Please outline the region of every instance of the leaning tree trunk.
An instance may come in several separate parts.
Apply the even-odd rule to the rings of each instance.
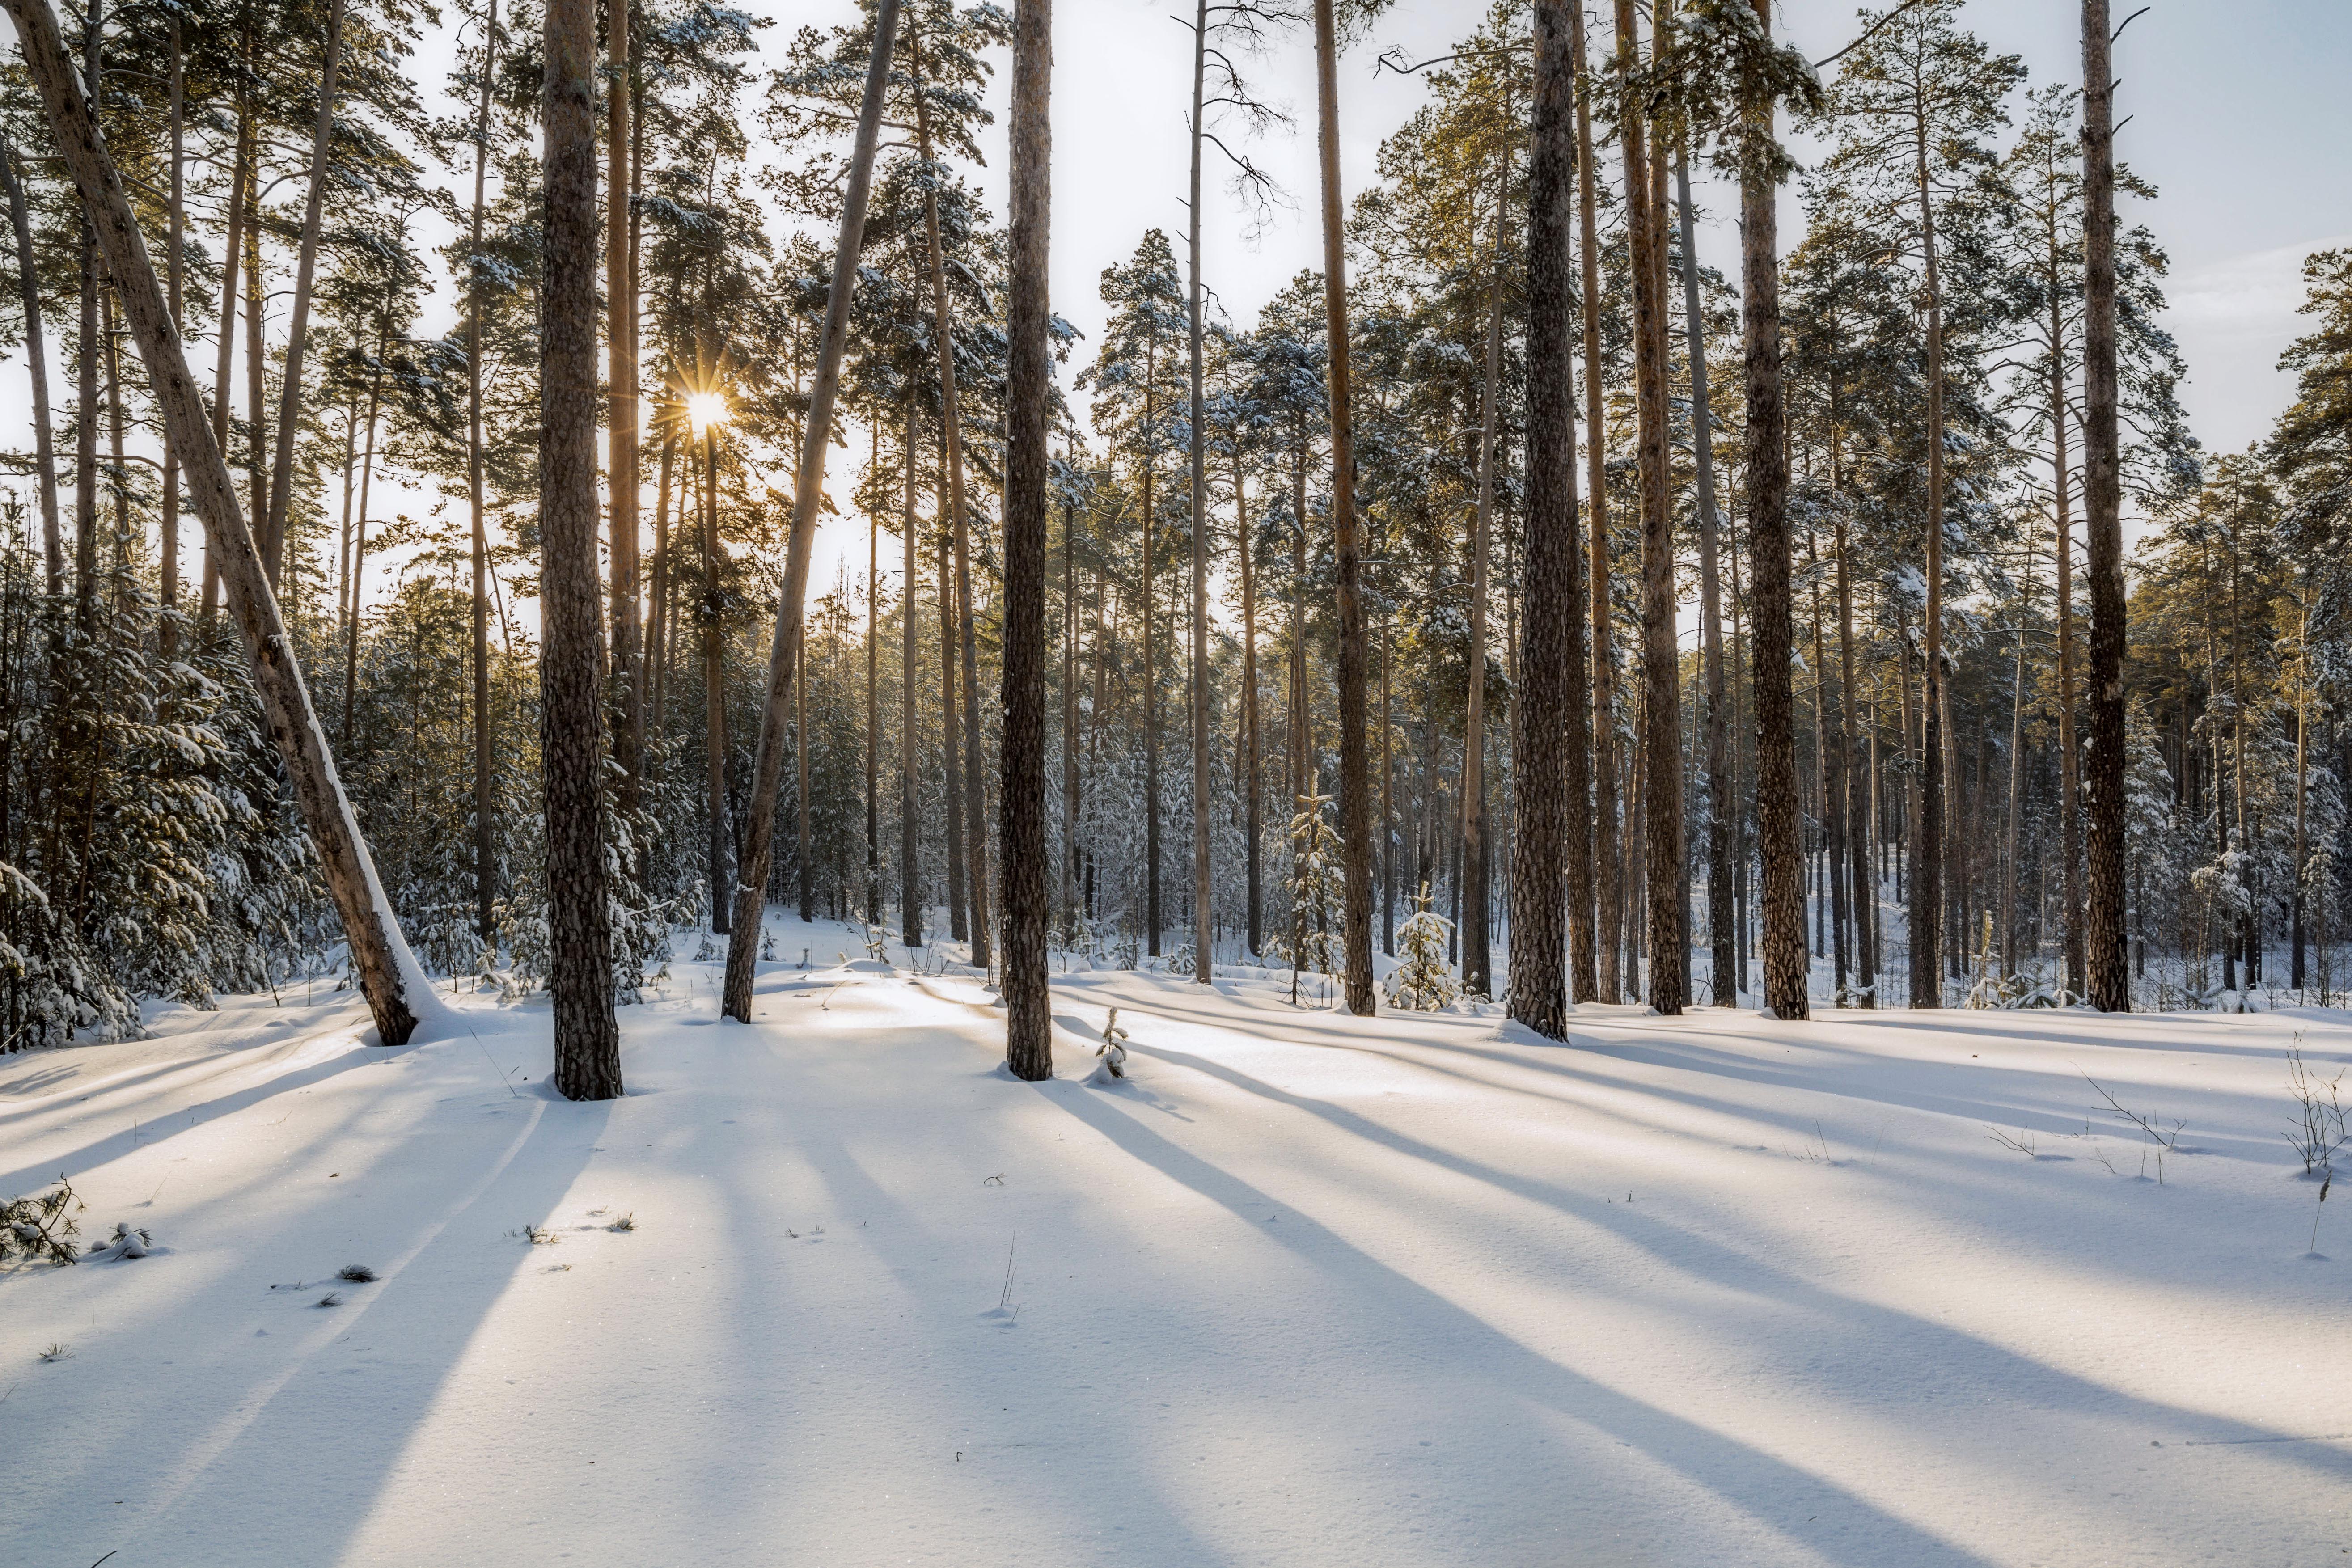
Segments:
[[[593,0],[548,0],[544,24],[544,247],[541,314],[540,522],[541,543],[541,749],[556,1089],[570,1100],[605,1100],[622,1094],[603,821],[603,770],[605,753],[596,478],[597,376],[595,58]]]
[[[1772,101],[1760,96],[1744,107],[1746,139],[1741,178],[1747,416],[1746,471],[1752,582],[1753,681],[1757,724],[1757,820],[1762,876],[1760,950],[1767,1011],[1786,1021],[1807,1018],[1809,970],[1795,756],[1791,664],[1794,654],[1787,497],[1789,482],[1779,302]],[[1757,22],[1769,37],[1769,0],[1756,0]]]
[[[1046,520],[1049,368],[1047,272],[1050,210],[1050,117],[1051,16],[1049,0],[1017,0],[1011,117],[1010,288],[1008,314],[1007,461],[1004,498],[1005,601],[1001,784],[1006,920],[1002,994],[1007,1005],[1007,1066],[1017,1078],[1035,1081],[1052,1076],[1051,1022],[1045,943],[1048,910],[1043,756],[1045,694],[1044,590]]]
[[[320,76],[317,84],[319,100],[287,346],[284,358],[275,448],[261,543],[273,588],[281,573],[292,488],[293,447],[303,400],[303,373],[309,317],[321,224],[326,171],[334,121],[334,104],[345,8],[343,0],[331,0]]]
[[[260,555],[237,504],[235,489],[121,182],[61,42],[54,15],[44,0],[4,0],[15,23],[28,75],[77,187],[143,362],[168,438],[184,454],[192,505],[217,554],[231,609],[239,622],[269,730],[285,764],[383,1045],[404,1044],[424,1015],[435,1011],[427,984],[379,889],[365,845],[341,785]]]
[[[1666,430],[1665,305],[1662,260],[1663,222],[1654,201],[1644,113],[1631,73],[1639,50],[1634,0],[1615,0],[1623,113],[1622,133],[1633,279],[1636,391],[1642,521],[1645,795],[1644,855],[1650,1003],[1661,1015],[1678,1016],[1685,1005],[1684,898],[1674,554]]]
[[[1340,830],[1344,879],[1345,999],[1349,1013],[1368,1016],[1375,1010],[1370,942],[1370,840],[1367,715],[1368,636],[1361,584],[1361,555],[1356,500],[1349,332],[1336,69],[1339,43],[1333,0],[1315,0],[1319,163],[1328,354],[1328,368],[1339,634],[1338,701],[1340,723]]]
[[[1514,819],[1508,1001],[1510,1016],[1548,1038],[1567,1037],[1566,949],[1589,940],[1589,861],[1580,821],[1585,781],[1581,762],[1582,672],[1577,668],[1584,610],[1576,509],[1576,453],[1570,247],[1575,82],[1567,13],[1574,0],[1538,0],[1534,13],[1536,70],[1528,191],[1528,504],[1525,584],[1528,605],[1519,690],[1512,705]],[[1567,886],[1566,922],[1585,927],[1572,937],[1563,931],[1563,876]]]
[[[2085,964],[2089,1000],[2105,1012],[2130,1010],[2125,940],[2124,805],[2126,726],[2123,686],[2126,614],[2121,538],[2114,199],[2113,89],[2107,0],[2083,0],[2085,300],[2084,341],[2084,503],[2092,618],[2087,689],[2089,731],[2084,783],[2088,830]]]
[[[782,787],[793,680],[803,632],[803,605],[833,418],[892,46],[898,18],[898,0],[877,0],[873,49],[858,119],[817,363],[803,430],[783,587],[772,645],[744,839],[743,868],[732,893],[735,913],[727,956],[722,1013],[742,1023],[751,1022],[755,959],[761,940],[765,888],[772,859],[775,809]]]
[[[27,207],[14,146],[0,143],[0,181],[5,183],[16,247],[20,300],[26,321],[27,362],[33,409],[37,488],[43,526],[42,540],[47,592],[54,595],[62,590],[64,570],[53,440],[38,278],[34,263]]]

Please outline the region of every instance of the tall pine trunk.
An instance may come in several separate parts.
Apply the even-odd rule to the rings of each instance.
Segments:
[[[1591,616],[1589,731],[1592,791],[1590,825],[1572,820],[1570,831],[1589,835],[1592,868],[1592,937],[1579,944],[1573,914],[1570,922],[1570,963],[1576,999],[1620,1002],[1623,995],[1618,952],[1622,904],[1619,861],[1611,600],[1611,567],[1602,421],[1601,295],[1596,207],[1595,145],[1591,124],[1591,85],[1582,5],[1570,5],[1570,49],[1575,64],[1580,266],[1590,548],[1587,574]]]
[[[702,431],[699,505],[703,569],[702,653],[705,709],[705,797],[711,928],[715,935],[731,932],[733,848],[726,780],[727,719],[719,568],[722,555],[718,520],[716,426],[709,426]]]
[[[803,637],[805,593],[842,363],[892,46],[898,18],[898,0],[877,0],[873,47],[848,173],[843,215],[800,454],[785,572],[761,711],[744,845],[745,866],[733,892],[736,914],[728,952],[722,1012],[740,1022],[751,1023],[754,966],[760,942],[766,881],[772,866],[776,804],[781,792],[792,682]]]
[[[1033,1081],[1052,1076],[1051,1018],[1045,953],[1047,900],[1043,758],[1045,693],[1044,594],[1046,516],[1049,367],[1047,268],[1049,233],[1051,14],[1048,0],[1017,0],[1011,119],[1010,285],[1008,306],[1007,457],[1004,499],[1003,738],[1001,752],[1001,816],[1006,920],[1003,992],[1007,1007],[1007,1064],[1016,1077]]]
[[[1234,477],[1237,522],[1237,552],[1242,595],[1243,643],[1242,721],[1244,738],[1244,799],[1245,914],[1248,952],[1255,958],[1263,953],[1263,803],[1261,710],[1257,664],[1255,549],[1251,532],[1241,454],[1236,442]]]
[[[1804,925],[1804,879],[1794,748],[1791,557],[1787,510],[1789,475],[1779,299],[1772,101],[1754,89],[1743,110],[1745,144],[1741,177],[1747,417],[1746,456],[1754,656],[1751,669],[1757,722],[1757,818],[1761,870],[1760,942],[1766,1008],[1780,1019],[1808,1017],[1808,952]],[[1769,0],[1756,0],[1757,25],[1769,36]]]
[[[1732,824],[1735,811],[1727,752],[1729,742],[1720,607],[1719,521],[1713,459],[1711,405],[1686,147],[1678,142],[1675,157],[1675,181],[1683,265],[1681,270],[1690,384],[1698,522],[1701,644],[1706,698],[1706,765],[1710,821],[1707,835],[1707,877],[1712,999],[1720,1005],[1736,1005],[1737,984],[1726,987],[1723,977],[1733,973]]]
[[[1937,230],[1929,187],[1927,127],[1924,118],[1914,121],[1914,160],[1924,258],[1923,289],[1926,320],[1927,495],[1925,537],[1926,604],[1923,626],[1924,663],[1918,777],[1920,795],[1915,837],[1919,849],[1913,868],[1909,941],[1913,1007],[1941,1005],[1940,956],[1946,850],[1946,774],[1942,660],[1945,376],[1945,352]]]
[[[1328,369],[1339,645],[1338,696],[1340,732],[1340,830],[1344,879],[1345,1001],[1350,1014],[1369,1016],[1374,1010],[1370,932],[1370,842],[1367,722],[1368,637],[1362,594],[1352,411],[1350,319],[1348,300],[1337,82],[1338,32],[1333,0],[1315,0],[1319,168],[1328,343]]]
[[[1470,581],[1470,643],[1466,670],[1462,827],[1465,870],[1463,942],[1463,984],[1467,994],[1483,998],[1493,994],[1487,909],[1489,848],[1486,815],[1485,693],[1492,523],[1502,342],[1503,285],[1501,268],[1508,167],[1507,152],[1496,184],[1496,214],[1486,328],[1484,337],[1481,408],[1476,462],[1477,487],[1471,540]]]
[[[487,153],[498,38],[497,0],[486,0],[483,72],[474,132],[476,167],[469,225],[467,330],[468,373],[467,406],[467,486],[470,530],[472,680],[473,684],[473,846],[477,935],[486,945],[496,941],[494,800],[495,716],[491,705],[488,633],[490,587],[486,498],[486,456],[482,376],[483,310],[480,260],[486,199]],[[363,471],[358,563],[363,565],[367,476]],[[354,577],[351,663],[355,666],[359,578]],[[370,471],[381,363],[376,386],[372,386],[369,420]],[[346,726],[349,722],[349,694],[346,690]]]
[[[1663,215],[1657,211],[1645,112],[1631,73],[1640,53],[1634,0],[1615,0],[1623,113],[1622,133],[1633,279],[1636,394],[1641,485],[1643,604],[1644,860],[1650,1004],[1663,1016],[1678,1016],[1685,1006],[1684,868],[1673,539],[1666,427],[1666,363]]]
[[[1535,79],[1528,193],[1528,502],[1525,583],[1528,608],[1519,691],[1512,706],[1515,828],[1510,928],[1510,1016],[1547,1037],[1567,1037],[1567,954],[1591,932],[1568,930],[1589,921],[1590,864],[1580,823],[1586,783],[1581,753],[1587,742],[1580,651],[1584,609],[1578,521],[1570,239],[1574,136],[1575,64],[1569,43],[1568,0],[1538,0],[1534,11]]]
[[[899,758],[899,847],[901,940],[910,951],[924,945],[922,900],[919,879],[919,777],[917,716],[919,622],[916,611],[919,554],[916,507],[916,418],[911,399],[906,410],[902,513],[901,679]],[[953,797],[955,747],[951,666],[942,635],[942,666],[949,686],[943,704],[947,721],[943,728],[950,804]],[[878,616],[878,562],[875,554],[878,528],[869,528],[869,666]],[[869,678],[869,727],[878,719],[874,683]],[[878,824],[869,825],[869,857],[878,856]],[[943,620],[947,602],[942,541],[941,601]],[[955,833],[951,825],[949,835],[951,884]],[[879,752],[877,729],[868,754]],[[956,909],[955,889],[950,886],[950,910]],[[878,926],[878,908],[867,919]]]
[[[1209,0],[1196,0],[1191,132],[1188,220],[1189,473],[1192,568],[1188,693],[1192,764],[1194,978],[1203,985],[1213,982],[1213,889],[1211,858],[1209,736],[1211,725],[1207,643],[1208,534],[1206,461],[1207,438],[1203,362],[1203,294],[1201,267],[1202,223],[1202,167],[1205,129],[1203,113],[1210,9]]]
[[[2084,356],[2084,501],[2092,619],[2088,687],[2089,731],[2084,784],[2088,835],[2084,963],[2089,1000],[2104,1012],[2129,1011],[2130,1000],[2125,946],[2124,803],[2126,726],[2123,682],[2126,615],[2121,537],[2114,198],[2115,180],[2111,37],[2107,0],[2083,0],[2085,306]]]
[[[942,755],[942,796],[944,805],[947,893],[950,936],[956,941],[970,941],[969,910],[965,879],[966,853],[961,763],[962,752],[957,677],[958,644],[950,542],[946,530],[940,531],[936,542],[940,640]],[[911,505],[908,523],[912,530]]]
[[[595,70],[594,0],[548,0],[544,26],[544,249],[541,314],[540,519],[541,545],[541,749],[556,1089],[570,1100],[604,1100],[622,1094],[604,853],[603,777],[605,751],[596,480],[597,372]]]

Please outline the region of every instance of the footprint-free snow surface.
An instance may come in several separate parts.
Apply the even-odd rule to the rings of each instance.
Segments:
[[[460,1000],[454,1035],[383,1050],[348,994],[157,1013],[152,1041],[0,1058],[0,1198],[72,1178],[92,1240],[126,1220],[153,1233],[150,1257],[0,1274],[0,1561],[16,1568],[373,1564],[2319,1564],[2352,1548],[2352,1188],[2324,1206],[2285,1140],[2289,1046],[2330,1077],[2352,1057],[2347,1015],[1843,1014],[1792,1025],[1714,1009],[1678,1019],[1587,1008],[1560,1045],[1484,1014],[1361,1018],[1290,1005],[1280,973],[1198,984],[1134,972],[1057,977],[1057,1079],[1031,1086],[1001,1076],[1002,1014],[975,983],[823,961],[852,938],[776,920],[778,952],[816,949],[816,966],[763,965],[753,1026],[714,1022],[714,965],[684,963],[622,1022],[627,1098],[579,1105],[549,1097],[546,1004]],[[1111,1005],[1130,1035],[1129,1079],[1090,1086],[1091,1047]],[[2105,1096],[2171,1139],[2159,1152]]]

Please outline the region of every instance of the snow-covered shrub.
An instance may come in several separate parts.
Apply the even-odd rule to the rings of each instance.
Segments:
[[[91,1260],[109,1256],[121,1259],[134,1259],[147,1257],[153,1245],[153,1237],[148,1229],[131,1226],[128,1222],[118,1222],[110,1240],[88,1255]]]
[[[86,1208],[68,1183],[62,1180],[57,1189],[36,1197],[17,1197],[0,1206],[0,1263],[16,1258],[62,1266],[79,1261],[80,1247],[74,1239],[79,1228],[72,1215]]]

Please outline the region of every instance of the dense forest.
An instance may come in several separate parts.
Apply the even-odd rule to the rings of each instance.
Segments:
[[[8,262],[0,330],[32,413],[0,459],[0,1049],[138,1033],[142,1000],[362,984],[391,1039],[452,984],[554,993],[566,1092],[614,1093],[612,1019],[684,943],[749,978],[766,902],[1003,977],[1017,1049],[1050,973],[1076,966],[1288,968],[1301,1002],[1418,1007],[1465,991],[1555,1035],[1570,1002],[1694,1005],[2228,1007],[2342,991],[2352,753],[2352,251],[2312,255],[2293,407],[2247,451],[2201,450],[2179,405],[2158,193],[2115,161],[2103,0],[2079,83],[2034,81],[1948,0],[1863,13],[1832,60],[1795,54],[1749,0],[1601,8],[1499,0],[1442,60],[1384,59],[1426,89],[1370,172],[1339,169],[1335,100],[1375,46],[1367,0],[1233,0],[1192,10],[1191,231],[1142,233],[1099,282],[1108,329],[1083,339],[1045,299],[1045,6],[885,0],[792,36],[705,0],[145,0],[53,17],[41,0],[8,0],[25,50],[0,82]],[[1249,321],[1222,312],[1200,230],[1276,197],[1251,150],[1279,117],[1251,73],[1281,51],[1318,54],[1324,257]],[[1694,176],[1739,196],[1737,277],[1700,261]],[[459,39],[445,119],[416,74],[422,37]],[[1013,210],[989,211],[981,171],[1004,161]],[[987,108],[1010,67],[1010,126]]]

